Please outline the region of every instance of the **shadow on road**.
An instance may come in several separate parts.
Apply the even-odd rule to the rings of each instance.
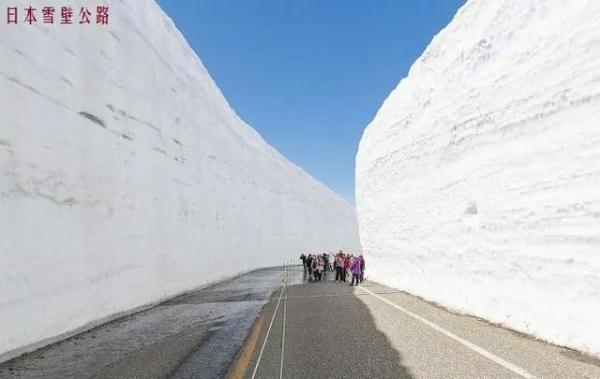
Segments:
[[[393,347],[384,334],[378,330],[370,311],[355,293],[354,288],[345,283],[334,283],[332,273],[328,273],[322,282],[308,282],[305,277],[303,283],[287,287],[287,320],[286,325],[284,366],[283,377],[287,378],[312,377],[351,378],[412,378],[411,373],[402,363],[402,357]],[[278,372],[279,367],[262,367],[257,377],[271,377]],[[294,274],[296,279],[302,275],[302,268],[297,268]],[[277,348],[273,348],[269,354],[277,355],[279,349],[277,344]],[[279,338],[276,332],[272,337]]]

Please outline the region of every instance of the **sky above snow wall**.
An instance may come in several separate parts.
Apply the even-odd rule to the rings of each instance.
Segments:
[[[18,25],[0,24],[0,234],[0,358],[4,359],[47,342],[64,333],[99,322],[106,318],[254,268],[279,265],[304,253],[359,248],[354,207],[279,154],[235,114],[181,34],[153,0],[102,1],[110,7],[109,25],[93,25],[78,25],[78,6],[84,4],[94,11],[97,4],[89,1],[70,4],[75,8],[74,25],[44,25],[38,13],[38,23],[31,26],[20,21]],[[64,2],[47,0],[42,4],[60,9]],[[31,2],[15,1],[21,12]]]
[[[600,355],[600,170],[600,23],[600,2],[551,0],[472,0],[459,10],[453,21],[439,33],[386,101],[364,133],[357,153],[356,198],[361,244],[369,262],[370,277],[462,312],[477,315],[552,342]]]

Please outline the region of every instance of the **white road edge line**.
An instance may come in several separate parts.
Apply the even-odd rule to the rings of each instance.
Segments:
[[[515,365],[508,362],[488,351],[456,335],[418,315],[363,287],[359,288],[368,293],[376,298],[401,311],[407,315],[421,322],[444,335],[450,338],[500,365],[516,374],[524,378],[535,379],[535,376],[534,376],[525,370]]]
[[[278,310],[282,295],[284,291],[284,287],[282,285],[281,290],[275,309],[271,320],[262,345],[252,376],[252,379],[254,379],[256,375],[266,344],[269,337],[272,326]]]

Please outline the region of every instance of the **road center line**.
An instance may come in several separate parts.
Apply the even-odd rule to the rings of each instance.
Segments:
[[[533,379],[536,377],[521,368],[508,362],[488,351],[464,339],[441,327],[414,313],[371,291],[361,286],[361,289],[376,298],[399,310],[409,316],[419,321],[446,336],[500,365],[518,375],[524,378]]]
[[[269,337],[272,326],[278,310],[282,295],[284,291],[284,287],[282,285],[280,294],[271,320],[264,339],[261,348],[254,370],[253,369],[252,379],[254,379],[256,375],[262,356],[268,339]]]

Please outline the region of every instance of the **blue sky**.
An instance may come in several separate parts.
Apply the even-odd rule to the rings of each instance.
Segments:
[[[434,35],[450,21],[464,0],[203,0],[196,1],[159,0],[161,6],[174,21],[203,62],[229,102],[239,115],[285,156],[350,201],[354,201],[354,166],[357,147],[364,128],[371,120],[384,100],[407,72],[413,62],[423,51]]]

